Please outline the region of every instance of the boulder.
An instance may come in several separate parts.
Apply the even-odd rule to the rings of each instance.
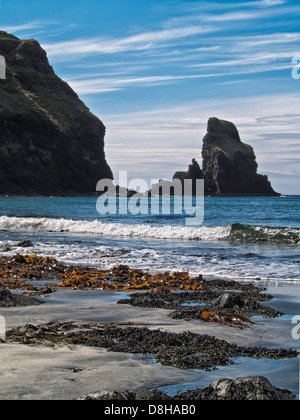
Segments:
[[[217,380],[208,386],[204,388],[199,392],[198,397],[195,395],[195,399],[206,400],[242,400],[246,401],[257,400],[266,400],[273,401],[288,400],[289,398],[281,391],[273,387],[273,385],[266,378],[259,376],[253,377],[239,378],[235,380],[229,379],[223,379]],[[188,398],[192,398],[191,393]]]
[[[131,391],[125,390],[127,391],[107,391],[96,393],[90,394],[79,398],[79,400],[103,400],[126,401],[135,400],[140,401],[148,401],[171,400],[173,399],[163,392],[157,390],[151,391]]]
[[[32,242],[29,240],[25,240],[20,242],[17,244],[17,247],[27,248],[28,247],[32,247],[34,246]]]
[[[10,303],[11,303],[13,298],[11,293],[5,286],[0,284],[0,306],[5,306]]]
[[[220,310],[227,309],[234,309],[235,307],[242,308],[245,306],[245,300],[244,302],[238,294],[229,294],[229,293],[223,295],[219,297],[213,302],[216,307]]]

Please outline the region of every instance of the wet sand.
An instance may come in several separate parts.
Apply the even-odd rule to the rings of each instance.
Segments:
[[[240,358],[231,366],[219,367],[213,372],[182,370],[170,367],[164,367],[155,363],[153,357],[109,352],[98,348],[75,346],[52,349],[25,345],[2,343],[0,347],[0,355],[2,362],[0,368],[0,399],[45,399],[49,400],[62,399],[76,399],[88,393],[111,390],[140,389],[149,389],[168,386],[167,391],[175,393],[178,389],[185,390],[185,385],[190,389],[204,386],[218,378],[227,377],[235,378],[243,376],[264,375],[278,388],[288,388],[299,396],[299,362],[297,358],[285,360],[247,360]],[[115,304],[127,294],[105,291],[82,291],[60,290],[42,300],[45,304],[33,307],[1,308],[0,314],[6,318],[7,329],[33,324],[37,325],[56,320],[63,322],[127,322],[150,323],[149,328],[178,333],[188,331],[199,334],[208,334],[235,344],[246,346],[263,346],[271,348],[283,347],[299,350],[299,341],[292,339],[292,317],[299,314],[300,287],[284,283],[277,287],[276,283],[270,283],[266,292],[271,294],[276,298],[266,304],[277,310],[284,311],[286,315],[276,319],[251,318],[257,323],[246,330],[239,330],[214,324],[206,324],[198,320],[185,321],[168,318],[168,310],[139,308],[126,305]]]

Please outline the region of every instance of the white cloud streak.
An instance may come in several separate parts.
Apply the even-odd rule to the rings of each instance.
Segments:
[[[142,33],[132,36],[119,39],[101,39],[97,38],[82,40],[78,40],[48,44],[44,44],[43,46],[51,57],[56,57],[68,55],[79,55],[102,54],[112,54],[131,51],[138,51],[156,47],[156,46],[168,41],[174,41],[202,34],[213,32],[213,29],[209,27],[192,26],[173,29]]]
[[[36,21],[25,24],[19,25],[14,25],[1,27],[1,30],[4,31],[11,33],[30,30],[35,29],[41,28],[42,26],[40,22]]]
[[[216,70],[220,67],[234,67],[235,70],[230,69],[226,72],[207,73],[199,74],[177,76],[171,75],[166,75],[143,77],[96,78],[82,80],[82,78],[69,80],[67,78],[66,80],[72,88],[75,91],[79,94],[84,95],[122,90],[126,88],[133,87],[165,85],[182,81],[201,79],[220,78],[255,74],[280,71],[292,69],[293,65],[292,63],[287,64],[281,63],[271,64],[268,58],[262,57],[265,66],[247,66],[247,64],[257,64],[257,61],[250,61],[246,59],[244,62],[240,61],[225,62],[205,64],[205,66],[212,67]]]
[[[22,33],[30,31],[39,29],[44,30],[50,26],[55,26],[59,24],[61,22],[55,21],[34,21],[30,22],[18,25],[11,25],[0,27],[0,30],[10,33],[17,33],[21,32]],[[31,36],[33,35],[31,32]]]

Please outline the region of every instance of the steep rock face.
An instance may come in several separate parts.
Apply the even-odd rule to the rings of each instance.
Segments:
[[[95,192],[97,182],[103,178],[114,178],[105,158],[104,145],[105,127],[101,121],[89,111],[69,85],[56,76],[48,61],[46,53],[36,40],[21,40],[4,32],[0,32],[0,54],[6,59],[6,80],[0,80],[0,194],[39,194],[43,195],[68,194],[91,194]]]
[[[239,133],[236,127],[233,123],[215,118],[211,118],[208,122],[208,130],[206,135],[203,140],[203,147],[202,152],[203,160],[202,171],[199,165],[194,159],[187,172],[177,172],[172,179],[179,179],[182,181],[186,179],[205,179],[205,195],[220,196],[233,195],[276,196],[281,195],[274,191],[269,181],[267,176],[257,174],[258,166],[253,148],[241,141]]]
[[[203,172],[206,182],[207,192],[213,195],[224,195],[228,194],[245,195],[277,195],[268,180],[267,176],[257,174],[258,165],[256,161],[256,157],[252,147],[242,142],[238,131],[233,123],[215,118],[211,118],[208,123],[208,131],[203,141],[203,148],[202,152],[203,160]]]
[[[181,182],[184,189],[184,181],[187,180],[191,180],[193,181],[192,186],[192,195],[195,196],[200,192],[198,190],[197,192],[196,180],[199,179],[204,179],[204,175],[198,163],[195,159],[194,160],[193,158],[192,163],[189,167],[187,172],[176,172],[173,178],[173,180],[179,179]]]
[[[192,163],[189,167],[187,172],[176,172],[174,176],[173,175],[173,180],[176,179],[183,181],[187,179],[203,179],[204,175],[198,163],[194,158],[192,161]]]

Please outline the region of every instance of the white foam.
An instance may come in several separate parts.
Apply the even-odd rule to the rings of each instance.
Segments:
[[[115,223],[103,223],[99,221],[77,221],[65,219],[37,218],[24,218],[0,216],[0,229],[3,230],[53,232],[61,232],[61,231],[80,234],[90,234],[106,236],[138,237],[164,239],[185,240],[211,241],[227,239],[231,232],[231,226],[204,227],[166,226],[157,226],[141,224],[139,225],[131,225]]]

